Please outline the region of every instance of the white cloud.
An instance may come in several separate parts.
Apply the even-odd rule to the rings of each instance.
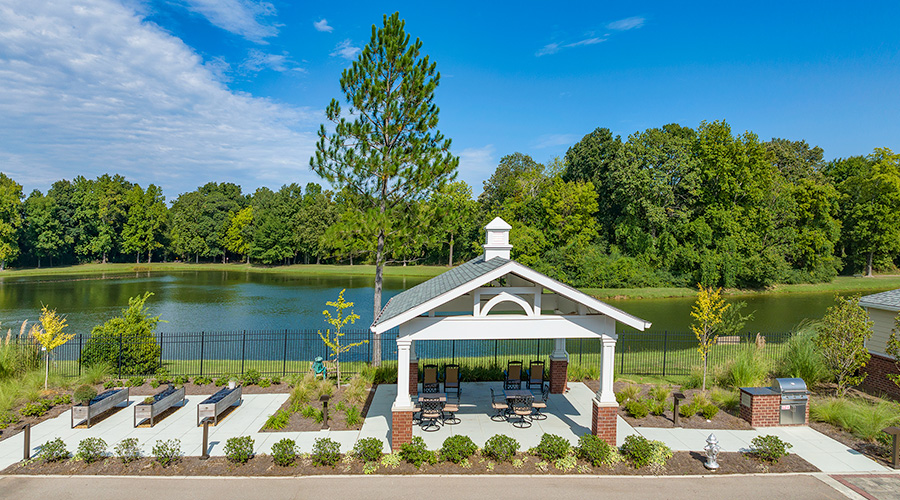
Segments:
[[[534,147],[536,149],[542,149],[563,146],[569,146],[575,143],[578,137],[571,134],[546,134],[538,137]]]
[[[458,170],[460,177],[471,185],[475,191],[481,191],[482,187],[480,182],[490,177],[496,168],[498,163],[495,147],[492,143],[484,146],[476,148],[468,148],[464,149],[459,153],[460,161]]]
[[[184,0],[188,9],[205,17],[209,22],[218,27],[256,43],[265,44],[265,39],[276,36],[278,32],[277,27],[266,19],[276,14],[276,9],[271,3],[252,0]]]
[[[565,45],[565,47],[570,48],[579,46],[592,45],[604,42],[606,38],[593,37],[581,40],[571,43]]]
[[[308,167],[308,159],[314,150],[315,129],[322,118],[318,113],[231,91],[216,77],[215,62],[205,65],[199,56],[182,42],[114,0],[82,0],[75,6],[67,1],[8,0],[0,5],[0,144],[0,169],[30,189],[45,188],[53,180],[81,175],[92,177],[105,173],[119,173],[140,184],[156,183],[165,189],[169,197],[212,180],[236,182],[249,189],[262,185],[275,187],[287,182],[303,183],[318,180]]]
[[[333,27],[328,24],[327,20],[323,18],[322,20],[313,23],[316,30],[322,32],[327,32],[329,33],[333,31]]]
[[[539,57],[546,55],[551,55],[557,53],[560,49],[560,45],[557,43],[551,43],[546,45],[540,49],[534,54]]]
[[[638,28],[642,27],[646,18],[634,16],[636,17],[631,17],[612,22],[607,25],[607,28],[618,31],[624,31]]]
[[[338,56],[348,60],[352,60],[360,53],[361,49],[353,45],[352,41],[349,39],[345,39],[336,45],[335,49],[329,54],[332,56]]]
[[[297,66],[295,62],[289,58],[287,54],[270,54],[257,49],[251,49],[248,56],[240,66],[247,71],[256,72],[267,69],[279,72],[285,72],[291,70],[305,72],[305,70]]]

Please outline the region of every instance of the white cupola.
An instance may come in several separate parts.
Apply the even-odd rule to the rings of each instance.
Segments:
[[[510,251],[512,247],[509,242],[509,235],[511,226],[498,216],[485,227],[486,233],[486,241],[484,245],[484,260],[487,261],[495,257],[500,257],[506,259],[510,259]]]

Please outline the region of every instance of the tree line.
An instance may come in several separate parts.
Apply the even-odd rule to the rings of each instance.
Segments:
[[[424,199],[404,199],[392,210],[383,251],[389,263],[453,264],[480,255],[484,224],[497,215],[512,224],[513,259],[579,287],[690,286],[760,287],[778,283],[823,282],[838,275],[894,268],[900,249],[900,156],[880,147],[869,155],[824,162],[822,148],[778,138],[764,143],[752,133],[734,134],[725,122],[701,123],[696,129],[674,124],[637,132],[624,139],[600,127],[569,148],[565,156],[543,164],[520,152],[504,156],[477,199],[466,182],[447,182]],[[349,189],[333,192],[313,183],[244,193],[237,184],[210,182],[167,203],[158,185],[141,186],[117,175],[56,181],[45,194],[35,189],[25,198],[21,185],[0,172],[0,267],[65,265],[88,262],[241,261],[264,264],[373,262],[378,240],[371,213],[361,209],[360,194]]]

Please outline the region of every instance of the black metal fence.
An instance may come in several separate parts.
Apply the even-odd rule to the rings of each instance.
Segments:
[[[153,373],[131,373],[140,370],[127,360],[137,352],[146,352],[145,347],[150,345],[154,360],[141,366],[163,367],[172,375],[215,377],[243,373],[252,368],[267,376],[279,376],[308,371],[315,357],[329,358],[330,351],[315,331],[288,330],[270,331],[247,331],[224,332],[156,333],[156,343],[137,344],[117,340],[102,349],[119,378]],[[619,334],[616,349],[615,371],[620,374],[657,375],[686,375],[701,363],[697,340],[691,332],[637,332]],[[552,339],[536,340],[453,340],[416,342],[416,352],[421,363],[457,363],[469,369],[505,367],[508,360],[547,360],[554,344]],[[763,355],[773,360],[783,357],[790,333],[768,333],[742,336],[721,337],[710,353],[709,366],[725,364],[749,344],[761,345]],[[64,376],[80,376],[84,368],[81,361],[88,347],[90,335],[78,335],[68,343],[54,350],[52,370]],[[599,375],[601,363],[601,342],[597,339],[569,339],[567,343],[570,367],[593,376]],[[342,372],[356,373],[372,359],[372,334],[367,331],[351,331],[341,338],[344,345],[370,340],[341,355]],[[383,361],[389,362],[397,360],[396,331],[381,335]]]

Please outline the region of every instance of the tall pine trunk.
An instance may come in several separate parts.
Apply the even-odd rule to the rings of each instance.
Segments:
[[[148,253],[147,262],[149,265],[151,262],[152,254],[152,250],[150,249],[148,249]]]
[[[453,263],[454,238],[454,237],[451,233],[451,238],[449,246],[449,267],[452,267]]]
[[[385,239],[385,234],[384,229],[380,229],[378,233],[378,238],[376,250],[376,270],[374,296],[374,318],[377,318],[381,310],[381,301],[383,278],[383,269],[385,261],[384,251]],[[381,344],[381,334],[374,334],[373,338],[372,357],[372,364],[375,366],[380,366],[382,357]]]

